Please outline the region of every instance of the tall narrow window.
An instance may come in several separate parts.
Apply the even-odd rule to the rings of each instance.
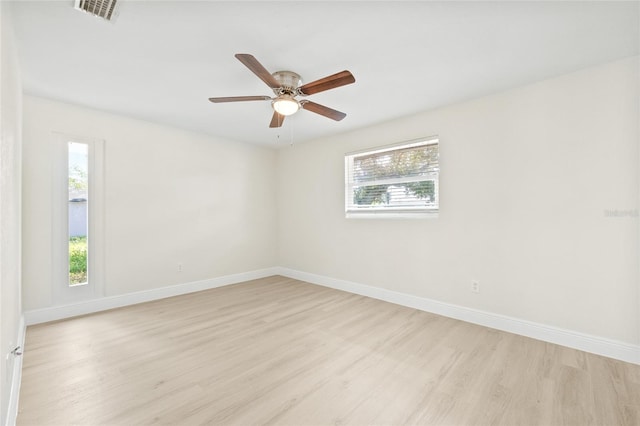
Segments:
[[[102,295],[104,268],[104,141],[91,138],[85,138],[55,133],[56,138],[53,171],[53,241],[52,249],[53,269],[53,296],[55,304],[63,304],[100,297]]]
[[[84,285],[88,284],[88,238],[88,225],[89,181],[88,177],[89,155],[88,145],[83,143],[68,142],[68,216],[69,286]]]

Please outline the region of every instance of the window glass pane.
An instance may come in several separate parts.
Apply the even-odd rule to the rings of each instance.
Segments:
[[[88,204],[89,200],[88,185],[88,144],[68,142],[68,208],[69,252],[69,286],[85,284],[88,282]]]
[[[377,206],[382,207],[386,206],[409,207],[426,207],[434,205],[435,199],[435,180],[426,180],[417,182],[406,182],[401,184],[389,185],[367,185],[354,187],[353,192],[353,203],[359,206]]]
[[[388,178],[393,178],[417,176],[422,176],[436,172],[438,167],[438,144],[425,145],[425,146],[406,148],[402,148],[385,152],[355,156],[353,160],[354,170],[353,180],[357,183]]]

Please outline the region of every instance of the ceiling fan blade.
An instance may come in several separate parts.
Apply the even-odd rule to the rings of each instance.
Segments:
[[[269,127],[272,128],[277,128],[282,126],[285,116],[278,113],[274,111]]]
[[[267,96],[239,96],[237,97],[217,97],[209,98],[209,101],[216,103],[235,102],[248,101],[252,101],[271,100],[271,97]]]
[[[299,92],[304,95],[309,95],[317,93],[339,87],[350,84],[355,82],[355,78],[349,71],[345,70],[327,77],[308,83],[298,88]]]
[[[300,103],[302,108],[337,121],[339,121],[346,117],[346,114],[311,101],[301,101]]]
[[[255,57],[249,54],[236,54],[235,57],[239,60],[256,75],[264,82],[273,89],[281,87],[276,79],[272,75],[268,70],[265,69]]]

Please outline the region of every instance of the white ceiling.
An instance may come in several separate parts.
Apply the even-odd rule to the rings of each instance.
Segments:
[[[639,2],[416,2],[394,1],[313,2],[303,1],[272,2],[166,1],[121,1],[116,22],[108,23],[73,9],[73,1],[20,1],[11,5],[25,92],[202,132],[233,140],[275,146],[292,138],[297,143],[358,128],[416,112],[480,96],[639,53]],[[311,100],[347,113],[347,117],[339,123],[304,110],[287,119],[282,129],[268,129],[272,111],[269,102],[211,104],[206,98],[214,96],[273,95],[267,86],[233,57],[235,53],[252,53],[269,71],[288,70],[298,72],[306,83],[348,68],[354,75],[357,83],[311,96]]]

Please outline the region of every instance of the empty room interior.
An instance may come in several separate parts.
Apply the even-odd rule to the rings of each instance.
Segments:
[[[640,1],[287,1],[56,0],[0,2],[0,425],[253,425],[640,425]]]

